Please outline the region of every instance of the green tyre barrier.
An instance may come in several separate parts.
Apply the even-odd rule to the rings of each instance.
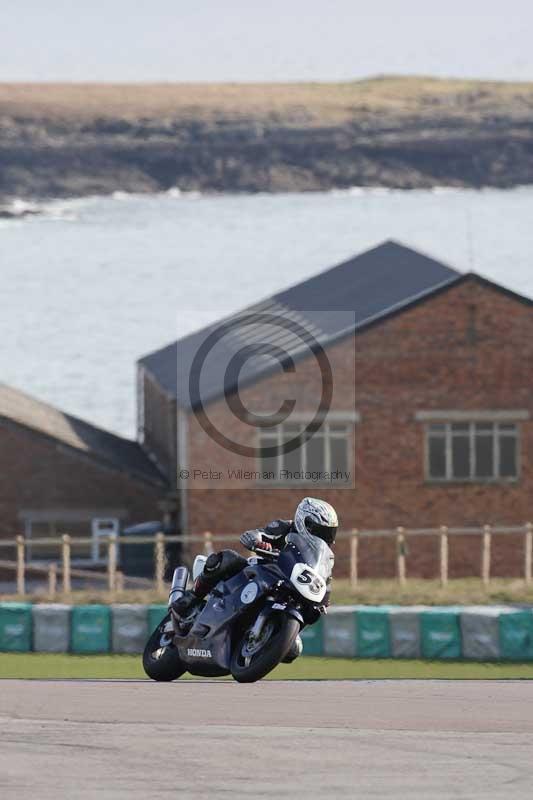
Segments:
[[[357,646],[356,653],[359,658],[387,658],[391,655],[389,613],[388,608],[370,607],[356,610],[356,626]]]
[[[462,655],[461,638],[459,619],[459,614],[456,609],[435,608],[426,610],[421,613],[421,623],[422,657],[428,659],[460,659]]]
[[[100,605],[73,606],[71,626],[71,646],[72,652],[80,654],[99,653],[107,653],[110,649],[111,621],[111,614],[109,606]]]
[[[500,614],[499,621],[500,653],[502,659],[520,661],[533,660],[533,609],[515,611],[510,613]]]
[[[31,604],[27,603],[8,602],[4,603],[0,603],[0,651],[9,652],[27,652],[31,650],[32,640],[32,625]]]
[[[149,634],[151,634],[167,614],[168,613],[168,609],[167,605],[159,604],[153,604],[148,607],[148,624]]]
[[[322,616],[314,625],[305,627],[300,633],[303,643],[303,655],[314,656],[322,656],[324,653],[323,628],[324,622]]]

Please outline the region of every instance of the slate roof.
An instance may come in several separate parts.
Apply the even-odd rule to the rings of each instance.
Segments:
[[[165,485],[165,480],[157,468],[147,456],[138,443],[121,437],[87,423],[16,389],[0,383],[0,424],[4,420],[46,436],[110,466],[150,482]]]
[[[299,335],[303,327],[321,346],[327,346],[341,337],[382,319],[462,278],[462,274],[440,262],[393,241],[387,241],[377,247],[358,255],[237,314],[198,331],[144,357],[139,362],[168,394],[176,397],[179,405],[189,409],[197,404],[197,397],[189,395],[189,376],[195,372],[194,358],[211,334],[219,340],[204,364],[201,373],[201,398],[204,403],[223,396],[224,373],[229,361],[243,346],[263,342],[282,347],[297,358],[298,352],[308,348],[309,342],[303,345]],[[249,360],[241,374],[240,385],[257,380],[273,370],[272,358],[258,356]],[[269,316],[287,320],[287,327],[272,325],[268,324]],[[222,328],[224,336],[216,336]]]

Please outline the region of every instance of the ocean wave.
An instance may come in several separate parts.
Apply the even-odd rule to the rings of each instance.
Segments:
[[[459,187],[449,186],[435,186],[430,189],[432,194],[439,195],[451,194],[459,192],[464,192],[464,190]]]
[[[5,219],[18,219],[32,215],[40,214],[39,204],[32,201],[24,200],[21,198],[12,198],[1,206],[0,207],[0,218]]]
[[[0,206],[0,218],[11,220],[20,220],[30,218],[35,218],[68,221],[76,221],[80,218],[78,213],[80,209],[99,200],[99,196],[89,196],[81,198],[39,200],[32,200],[20,198],[12,198]]]
[[[326,193],[335,197],[347,197],[370,196],[376,195],[379,196],[390,195],[398,191],[404,191],[388,187],[374,186],[354,186],[343,189],[333,189]]]
[[[107,202],[117,202],[121,203],[184,199],[193,200],[200,199],[203,195],[198,191],[185,191],[177,187],[172,187],[166,191],[150,193],[142,192],[128,192],[121,190],[116,190],[110,194],[92,195],[68,198],[51,198],[43,200],[19,198],[21,197],[10,198],[0,204],[0,221],[5,222],[21,221],[33,218],[72,222],[79,221],[84,210]]]
[[[177,187],[172,187],[162,194],[168,197],[175,199],[198,199],[202,197],[202,192],[194,190],[183,190],[176,186]]]

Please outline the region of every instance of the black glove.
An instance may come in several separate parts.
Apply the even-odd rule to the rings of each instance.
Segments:
[[[243,546],[252,551],[257,547],[261,545],[262,541],[262,533],[258,530],[250,530],[243,533],[240,538],[240,542]]]

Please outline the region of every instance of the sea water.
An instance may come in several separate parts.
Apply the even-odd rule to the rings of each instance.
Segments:
[[[0,381],[24,390],[71,413],[124,435],[134,435],[135,360],[204,324],[305,279],[390,237],[464,271],[474,270],[525,295],[533,296],[533,186],[506,191],[445,189],[407,191],[357,188],[326,193],[200,196],[172,190],[164,195],[116,195],[35,204],[38,215],[0,221],[0,342]],[[20,201],[13,207],[19,213],[28,207]]]

